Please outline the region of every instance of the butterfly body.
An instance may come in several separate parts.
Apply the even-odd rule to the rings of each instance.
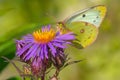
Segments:
[[[91,7],[87,9],[80,11],[79,11],[71,16],[67,18],[62,22],[59,22],[58,24],[58,28],[62,34],[63,34],[70,31],[74,33],[76,37],[76,40],[73,41],[73,45],[78,46],[78,48],[86,48],[84,47],[88,46],[96,40],[98,33],[98,29],[105,16],[106,12],[106,7],[102,5],[98,5],[98,6]]]

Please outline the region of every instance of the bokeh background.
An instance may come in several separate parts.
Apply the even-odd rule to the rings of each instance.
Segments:
[[[15,55],[15,44],[14,40],[19,38],[23,35],[32,32],[36,28],[44,25],[56,23],[57,22],[63,20],[70,15],[75,12],[82,9],[101,4],[106,5],[108,9],[107,14],[99,30],[99,34],[97,40],[90,46],[84,49],[79,50],[74,48],[67,51],[69,51],[69,55],[73,60],[84,59],[86,59],[80,63],[72,65],[66,68],[61,72],[59,76],[60,80],[120,80],[120,4],[120,0],[0,0],[0,56],[5,56],[9,58],[9,59],[13,59]],[[18,74],[14,67],[6,62],[1,58],[0,59],[0,80],[17,80],[19,79]]]

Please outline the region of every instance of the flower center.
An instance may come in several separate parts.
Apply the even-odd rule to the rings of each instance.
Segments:
[[[39,43],[43,43],[41,44],[47,43],[54,39],[55,35],[55,31],[52,29],[48,30],[50,29],[44,28],[46,29],[36,31],[34,32],[33,33],[34,40]]]

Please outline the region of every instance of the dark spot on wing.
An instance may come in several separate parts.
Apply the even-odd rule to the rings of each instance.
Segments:
[[[93,22],[96,22],[96,20],[93,20]]]
[[[95,17],[98,18],[99,18],[99,16]]]
[[[82,29],[81,28],[80,33],[84,33],[85,31],[86,30]]]
[[[87,15],[83,14],[82,17],[85,17]]]

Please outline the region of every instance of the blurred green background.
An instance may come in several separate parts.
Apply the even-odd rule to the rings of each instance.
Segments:
[[[5,56],[11,59],[14,57],[15,53],[15,45],[14,41],[15,39],[19,39],[22,35],[26,34],[32,31],[36,28],[43,25],[52,24],[65,19],[67,17],[73,13],[79,10],[100,4],[106,5],[108,9],[107,14],[99,30],[99,34],[97,39],[94,44],[84,49],[79,50],[75,49],[69,49],[69,55],[73,60],[80,59],[87,59],[85,60],[80,63],[72,65],[66,68],[61,72],[59,76],[60,80],[120,80],[120,30],[120,4],[119,6],[120,0],[0,0],[0,56]],[[18,76],[18,74],[15,69],[11,64],[7,64],[4,60],[0,58],[0,80],[14,80],[18,79],[14,77]]]

